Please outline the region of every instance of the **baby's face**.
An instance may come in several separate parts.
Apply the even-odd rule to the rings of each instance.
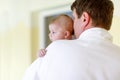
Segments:
[[[49,32],[50,30],[49,37],[51,41],[59,40],[64,39],[65,39],[65,29],[62,27],[56,24],[50,24],[49,27]]]

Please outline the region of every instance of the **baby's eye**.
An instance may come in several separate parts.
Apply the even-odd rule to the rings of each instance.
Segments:
[[[55,32],[52,32],[52,34],[55,34]]]

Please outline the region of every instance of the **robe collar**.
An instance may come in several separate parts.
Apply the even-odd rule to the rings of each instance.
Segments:
[[[93,40],[97,41],[95,40],[102,41],[107,41],[112,42],[112,38],[113,39],[109,32],[106,30],[102,28],[91,28],[87,30],[86,30],[80,35],[78,39],[80,39],[90,41],[88,40],[92,41],[90,40],[95,41]]]

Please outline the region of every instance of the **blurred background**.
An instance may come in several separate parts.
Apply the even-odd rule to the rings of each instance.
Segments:
[[[49,18],[59,13],[56,12],[63,13],[61,12],[69,14],[70,10],[70,6],[74,0],[0,0],[0,80],[22,80],[22,77],[26,69],[36,58],[36,52],[41,48],[47,47],[46,46],[50,43],[47,43],[48,38],[47,34],[48,29],[46,28],[45,27],[48,22]],[[118,0],[112,0],[114,4],[115,8],[113,20],[112,27],[110,31],[114,38],[114,44],[118,44],[116,45],[120,46],[120,5],[119,7],[120,1]]]

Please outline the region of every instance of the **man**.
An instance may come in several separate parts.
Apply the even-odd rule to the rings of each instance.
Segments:
[[[113,2],[112,4],[111,0],[75,0],[72,5],[71,8],[73,10],[74,22],[74,30],[76,38],[79,38],[75,40],[64,40],[56,41],[49,45],[47,49],[47,52],[41,64],[42,65],[37,66],[35,70],[35,64],[39,65],[38,64],[40,60],[39,59],[35,61],[32,65],[34,70],[35,75],[31,75],[34,77],[37,77],[37,79],[25,79],[28,80],[120,80],[120,48],[112,43],[112,38],[108,31],[110,28],[112,22],[113,12]]]

